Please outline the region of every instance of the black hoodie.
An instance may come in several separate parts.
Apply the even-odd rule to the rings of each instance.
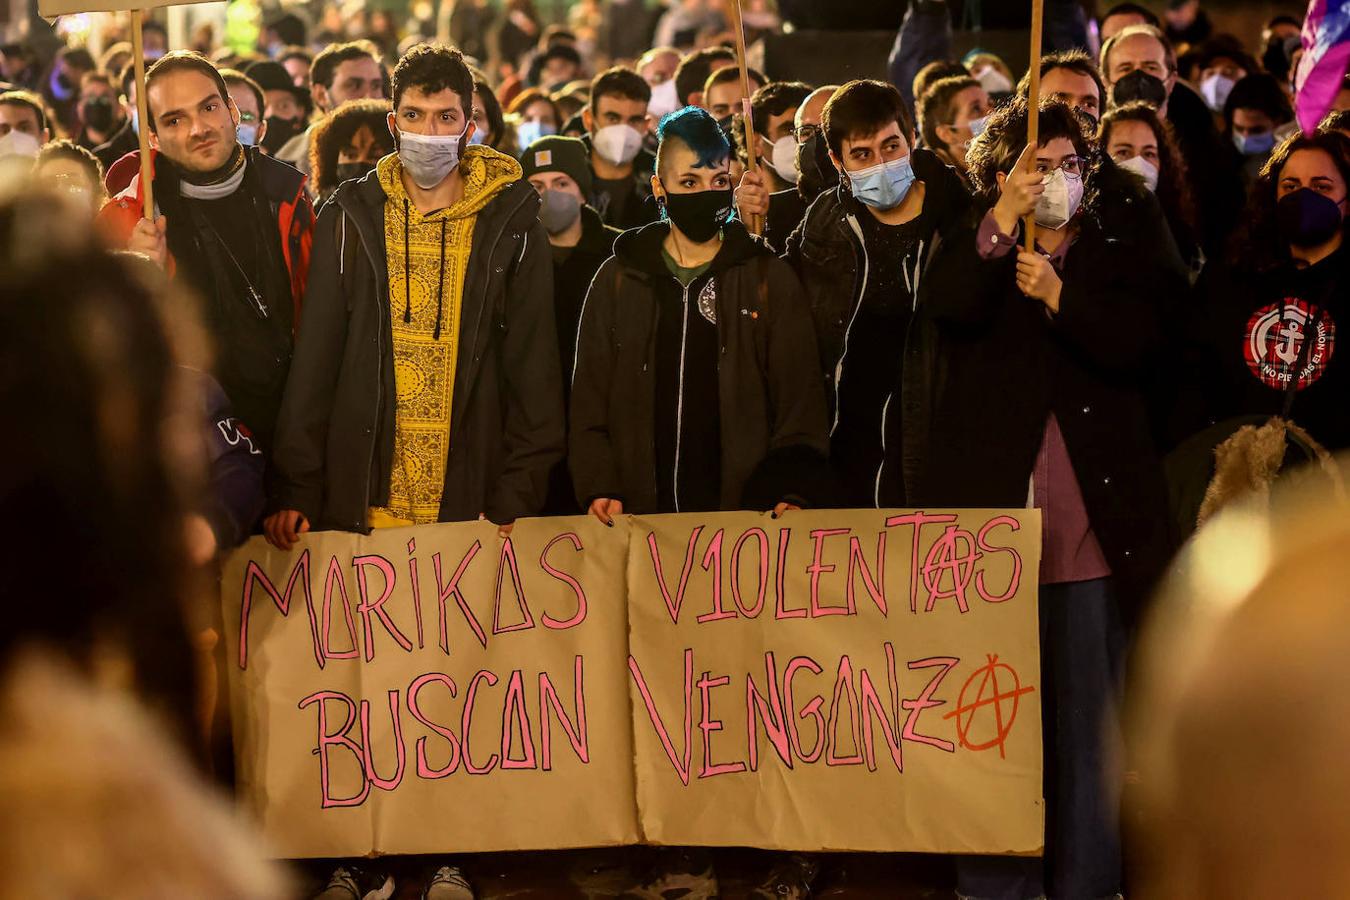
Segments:
[[[707,270],[685,287],[671,274],[660,252],[670,225],[660,222],[623,234],[615,244],[615,254],[597,273],[582,313],[572,391],[569,458],[578,497],[584,507],[598,497],[622,498],[629,513],[766,508],[784,499],[820,503],[827,440],[824,401],[810,318],[799,283],[788,268],[736,221],[723,228],[723,246]]]

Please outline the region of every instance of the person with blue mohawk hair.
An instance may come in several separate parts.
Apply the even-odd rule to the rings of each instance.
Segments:
[[[729,144],[714,119],[703,109],[687,107],[664,116],[658,128],[659,144],[652,189],[662,220],[620,235],[612,257],[598,270],[582,309],[571,395],[570,462],[575,490],[583,508],[608,524],[620,514],[761,509],[784,510],[829,503],[826,407],[810,312],[796,275],[734,217]]]

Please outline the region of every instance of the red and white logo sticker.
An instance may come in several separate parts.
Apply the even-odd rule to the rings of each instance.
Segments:
[[[1257,311],[1247,324],[1244,352],[1247,365],[1254,376],[1270,388],[1284,391],[1294,379],[1294,389],[1301,391],[1317,381],[1323,374],[1334,353],[1335,343],[1335,322],[1327,312],[1298,299],[1290,298]],[[1313,340],[1313,345],[1305,350],[1303,343],[1308,340]]]

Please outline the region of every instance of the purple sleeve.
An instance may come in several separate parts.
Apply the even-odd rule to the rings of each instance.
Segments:
[[[1007,235],[998,227],[992,208],[983,218],[977,232],[976,240],[978,253],[982,259],[989,260],[1004,258],[1017,247],[1017,235]]]

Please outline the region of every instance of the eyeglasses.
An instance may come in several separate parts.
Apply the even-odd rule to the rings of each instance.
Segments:
[[[795,129],[793,133],[798,143],[804,143],[813,136],[820,133],[820,126],[815,124],[805,124]]]
[[[1081,177],[1085,162],[1083,158],[1075,155],[1071,155],[1063,158],[1058,165],[1051,165],[1047,162],[1037,161],[1035,171],[1042,175],[1047,175],[1058,169],[1062,169],[1067,177]]]

